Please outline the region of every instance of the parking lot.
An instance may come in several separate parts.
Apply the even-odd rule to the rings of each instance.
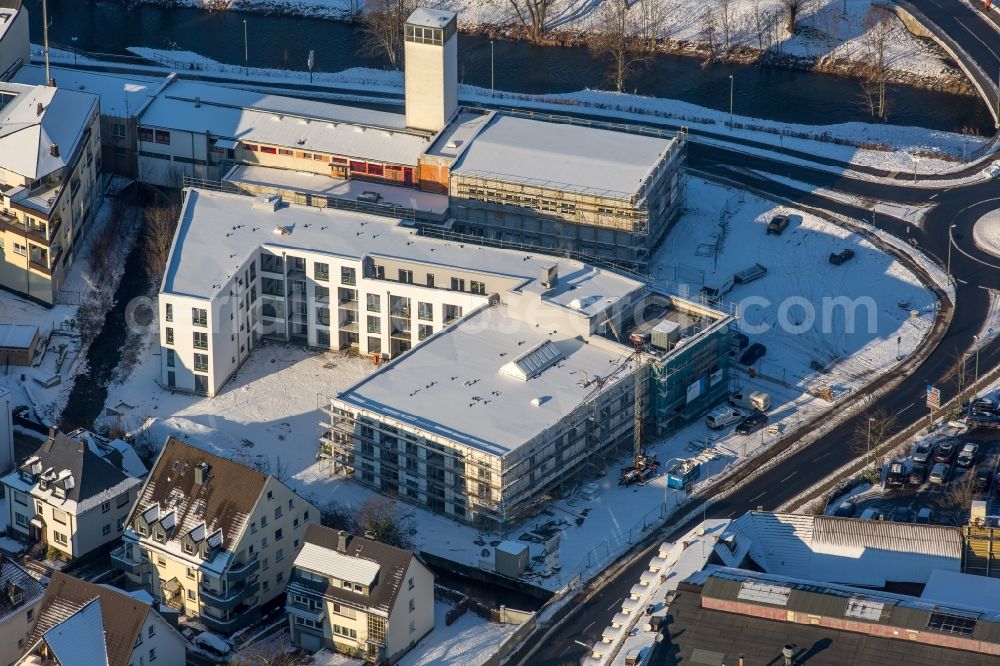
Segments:
[[[962,525],[967,521],[972,500],[986,500],[988,504],[988,515],[995,515],[1000,509],[1000,495],[997,491],[997,474],[1000,470],[1000,430],[971,430],[967,433],[937,435],[920,441],[931,445],[930,458],[924,474],[910,475],[914,468],[913,452],[919,442],[911,447],[908,455],[888,462],[882,472],[883,483],[847,499],[853,506],[840,507],[843,498],[832,500],[828,512],[846,516],[912,522],[925,522],[944,525]],[[934,457],[939,454],[943,441],[955,439],[955,452],[951,455],[950,472],[945,483],[934,482],[928,477],[935,464]],[[966,443],[979,445],[975,463],[967,467],[957,464],[959,453]],[[893,462],[902,463],[904,480],[901,486],[886,483]]]

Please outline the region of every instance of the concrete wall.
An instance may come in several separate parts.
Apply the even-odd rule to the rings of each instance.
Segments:
[[[408,40],[404,42],[404,66],[406,113],[406,123],[408,127],[434,131],[442,129],[457,109],[457,36],[453,34],[440,45],[418,43]]]

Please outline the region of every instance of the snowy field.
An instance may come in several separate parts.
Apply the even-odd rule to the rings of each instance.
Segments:
[[[469,611],[464,614],[450,626],[445,625],[445,614],[453,605],[436,599],[435,604],[435,629],[426,636],[398,662],[396,666],[478,666],[491,657],[501,643],[517,629],[517,625],[508,625],[493,623]]]
[[[820,60],[862,62],[868,57],[865,42],[865,17],[872,3],[867,0],[821,0],[805,5],[797,35],[789,35],[785,29],[783,3],[779,0],[736,0],[708,5],[697,0],[644,0],[632,4],[633,17],[648,16],[659,39],[697,44],[703,48],[708,44],[710,31],[719,52],[731,48],[765,49],[775,53]],[[912,36],[897,20],[890,39],[887,60],[891,68],[924,77],[954,75],[954,70],[945,65],[937,50]],[[489,27],[516,27],[520,22],[510,2],[503,0],[434,0],[428,6],[457,11],[461,30],[473,30]],[[230,8],[240,10],[285,12],[342,19],[364,8],[364,0],[224,0]],[[598,30],[600,1],[553,0],[548,12],[547,29],[556,31],[581,32]],[[171,4],[207,7],[220,5],[219,0],[170,0]],[[758,31],[758,17],[763,28]],[[145,0],[156,3],[164,0]]]
[[[825,386],[844,396],[895,365],[897,352],[908,355],[931,326],[935,305],[933,295],[899,264],[853,234],[817,218],[792,211],[793,222],[780,237],[763,233],[767,220],[782,209],[748,194],[689,178],[689,209],[656,255],[654,271],[662,287],[697,292],[706,274],[732,272],[759,261],[769,269],[766,278],[736,288],[729,296],[742,308],[752,341],[764,343],[769,351],[758,368],[767,377],[741,378],[733,384],[769,392],[774,402],[770,414],[775,430],[742,437],[727,431],[710,431],[700,420],[652,446],[661,461],[693,455],[705,447],[708,451],[699,484],[729,465],[744,463],[788,431],[835,406],[808,392]],[[173,393],[158,387],[159,347],[147,348],[127,382],[110,388],[107,406],[123,413],[126,424],[135,427],[149,419],[156,442],[172,434],[212,451],[275,473],[296,491],[323,507],[332,502],[355,509],[374,493],[356,484],[333,477],[328,462],[315,462],[320,420],[317,395],[331,395],[350,386],[375,369],[368,360],[334,353],[320,354],[282,343],[268,343],[259,348],[219,396],[211,399]],[[579,491],[552,503],[509,536],[526,540],[534,555],[540,555],[539,537],[560,533],[559,554],[534,564],[527,580],[556,590],[578,573],[590,578],[665,512],[672,512],[684,501],[684,492],[665,489],[665,475],[644,485],[625,488],[617,485],[618,468],[625,460],[610,462],[606,475],[598,479],[596,498],[586,500]],[[420,549],[476,567],[483,548],[497,537],[401,502],[399,510],[412,516],[418,529],[414,539]],[[798,332],[785,330],[778,322],[794,323],[805,302],[822,314],[824,298],[872,299],[872,320],[864,312],[853,333],[847,332],[844,311],[834,309],[827,334],[818,324]],[[700,255],[718,232],[722,218],[729,222],[717,257]],[[828,253],[851,247],[857,256],[841,267],[828,264]],[[800,299],[794,307],[781,309],[789,296]],[[753,332],[767,323],[770,331]],[[761,298],[772,304],[762,308]]]

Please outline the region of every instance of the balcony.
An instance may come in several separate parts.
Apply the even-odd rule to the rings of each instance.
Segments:
[[[296,616],[321,623],[324,618],[324,611],[322,605],[317,609],[314,610],[309,608],[304,605],[293,602],[285,606],[286,612],[290,615]]]
[[[243,564],[235,565],[231,566],[226,572],[225,576],[230,585],[239,583],[245,580],[259,569],[259,554],[254,554],[250,560]]]
[[[357,333],[359,329],[357,320],[353,321],[344,321],[340,322],[338,328],[340,331],[352,333]]]
[[[339,301],[339,306],[344,309],[354,311],[358,311],[358,303],[357,299],[343,299]]]
[[[207,587],[203,584],[199,588],[202,603],[212,606],[221,610],[228,610],[237,606],[240,602],[252,597],[256,594],[259,588],[259,583],[255,582],[254,583],[242,584],[235,586],[231,586],[229,591],[224,593]]]
[[[135,562],[127,556],[124,544],[110,553],[111,560],[114,567],[126,573],[134,576],[138,576],[149,571],[150,566],[148,561]]]
[[[230,611],[225,618],[216,617],[207,612],[201,613],[197,620],[210,630],[228,635],[257,621],[260,617],[259,604],[251,606],[242,606]]]

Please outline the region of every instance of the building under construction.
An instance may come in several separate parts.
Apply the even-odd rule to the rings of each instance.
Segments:
[[[322,397],[321,408],[325,416],[319,455],[330,459],[335,470],[383,493],[501,532],[562,486],[576,483],[580,474],[607,473],[608,463],[636,446],[635,427],[645,439],[661,436],[705,413],[726,395],[732,317],[687,300],[650,292],[646,285],[624,277],[603,284],[603,293],[591,293],[596,286],[589,278],[544,276],[490,297],[489,302],[335,397]],[[560,305],[559,296],[569,294],[572,300]]]

